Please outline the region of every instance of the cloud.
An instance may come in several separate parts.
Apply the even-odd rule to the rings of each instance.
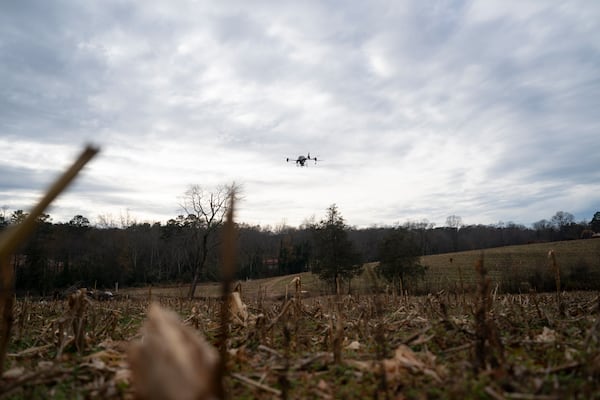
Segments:
[[[117,215],[129,209],[140,218],[167,220],[177,214],[177,199],[191,183],[211,186],[235,181],[243,184],[247,195],[239,216],[249,222],[274,225],[284,219],[294,226],[336,202],[349,223],[358,225],[385,224],[424,217],[443,225],[446,216],[454,213],[475,224],[510,220],[525,223],[552,216],[559,208],[586,219],[598,203],[599,174],[595,155],[600,152],[596,104],[600,94],[600,44],[600,5],[570,0],[551,5],[529,0],[515,5],[500,1],[373,2],[340,4],[336,2],[168,2],[108,1],[100,4],[63,0],[50,5],[41,1],[8,3],[0,17],[0,145],[4,155],[0,164],[0,203],[24,204],[62,169],[85,142],[98,143],[103,149],[63,201],[59,199],[53,210],[57,215],[107,213]],[[284,160],[309,152],[324,160],[315,167],[297,168]]]

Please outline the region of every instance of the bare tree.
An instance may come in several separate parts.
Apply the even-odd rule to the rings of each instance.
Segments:
[[[9,206],[4,205],[0,208],[0,230],[3,226],[8,225],[7,213],[8,207]]]
[[[417,234],[419,239],[419,244],[421,251],[421,255],[426,255],[428,250],[428,237],[427,232],[435,227],[435,223],[430,223],[427,219],[423,219],[415,222],[408,222],[404,225],[406,229],[411,230]]]
[[[463,224],[462,219],[460,216],[455,215],[451,215],[446,218],[446,225],[451,228],[459,229]]]
[[[209,191],[199,185],[192,185],[185,193],[183,197],[183,201],[180,205],[186,214],[188,221],[194,230],[193,240],[196,256],[194,257],[193,276],[188,296],[191,300],[194,296],[199,278],[205,267],[209,249],[209,239],[214,235],[226,216],[229,204],[228,199],[235,189],[235,184],[230,185],[217,186],[214,191]]]
[[[458,251],[459,250],[458,245],[458,234],[459,230],[463,225],[462,218],[459,216],[455,215],[451,215],[447,217],[446,221],[446,225],[452,230],[453,234],[452,233],[453,239],[453,245],[454,251]]]

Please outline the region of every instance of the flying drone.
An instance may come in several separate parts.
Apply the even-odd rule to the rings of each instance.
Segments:
[[[302,167],[304,167],[307,160],[314,160],[315,164],[317,163],[317,157],[312,157],[312,159],[309,152],[307,156],[300,155],[297,159],[294,160],[289,158],[286,158],[286,162],[295,161],[296,165]]]

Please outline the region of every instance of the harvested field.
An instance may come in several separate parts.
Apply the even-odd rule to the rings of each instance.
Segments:
[[[230,327],[225,388],[230,398],[429,398],[502,398],[527,399],[600,398],[600,319],[598,294],[591,292],[561,293],[564,313],[559,312],[556,294],[499,295],[489,291],[484,300],[481,293],[462,296],[447,293],[417,297],[398,297],[383,295],[298,298],[293,290],[286,303],[250,293],[242,295],[250,315],[243,321],[235,318]],[[127,348],[140,338],[140,330],[149,306],[148,298],[98,302],[86,299],[83,311],[77,315],[68,301],[42,302],[24,299],[16,302],[15,327],[4,375],[0,381],[0,398],[133,398],[135,392],[127,360]],[[190,301],[179,298],[156,296],[153,300],[178,314],[182,323],[217,347],[220,325],[220,301],[216,298]],[[82,341],[78,342],[73,327],[77,321],[82,323]],[[490,305],[480,312],[483,303]]]
[[[435,292],[441,290],[460,290],[461,279],[467,290],[473,290],[477,279],[473,266],[476,259],[483,253],[486,266],[494,285],[499,285],[501,291],[517,291],[526,292],[534,286],[536,275],[545,287],[537,287],[537,291],[548,290],[553,290],[553,275],[551,271],[548,256],[550,249],[555,252],[557,261],[563,275],[563,282],[572,285],[567,289],[585,289],[585,285],[596,288],[600,286],[600,240],[596,239],[579,240],[521,245],[425,256],[421,259],[422,264],[428,267],[424,280],[416,284],[421,290]],[[573,277],[569,283],[569,277]]]

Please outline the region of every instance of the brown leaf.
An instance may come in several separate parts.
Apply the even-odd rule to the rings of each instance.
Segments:
[[[345,349],[352,350],[359,350],[361,346],[359,342],[357,341],[353,341],[345,347],[347,348]]]
[[[128,353],[134,387],[140,399],[153,400],[199,400],[216,398],[215,394],[218,386],[217,369],[219,358],[217,351],[192,329],[181,324],[176,314],[165,310],[156,304],[151,304],[148,314],[148,318],[142,329],[143,335],[141,341],[131,346]]]
[[[553,330],[547,327],[543,327],[543,332],[535,337],[533,341],[540,343],[554,343],[556,340],[556,332]]]
[[[14,367],[4,372],[2,376],[3,379],[11,380],[19,378],[25,373],[25,369],[22,367]]]
[[[386,374],[386,378],[391,381],[400,380],[408,374],[413,373],[423,374],[429,376],[438,382],[441,381],[440,376],[445,373],[443,368],[436,367],[435,362],[435,356],[428,352],[418,354],[414,352],[407,345],[400,345],[396,350],[393,358],[383,360],[382,363],[375,361],[367,362],[369,361],[348,360],[345,362],[349,365],[362,370],[368,370],[379,369],[379,366],[382,364]]]

